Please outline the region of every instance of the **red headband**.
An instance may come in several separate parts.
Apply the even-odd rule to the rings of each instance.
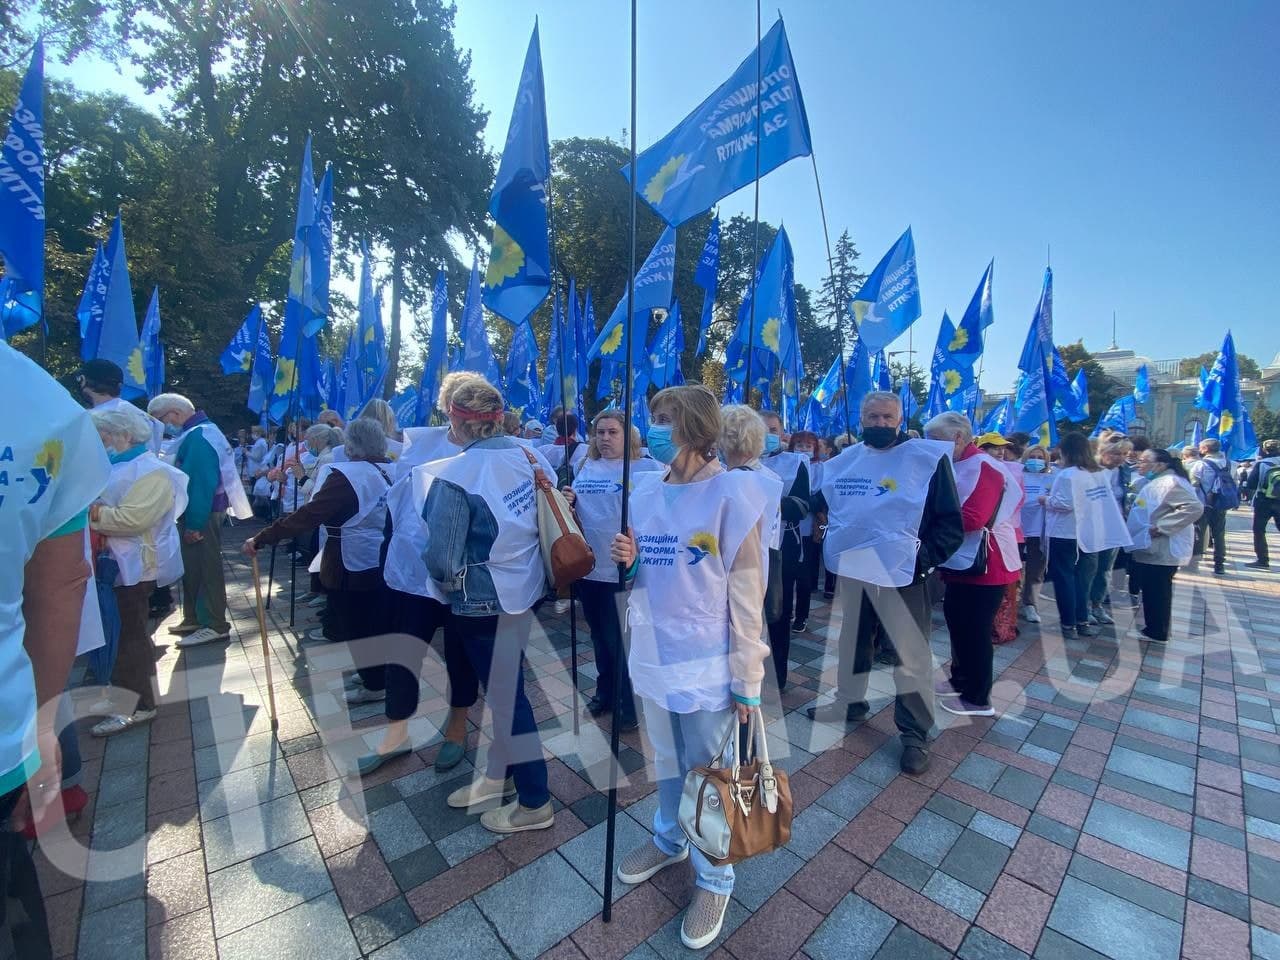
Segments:
[[[501,410],[488,412],[467,410],[459,407],[455,404],[451,404],[449,411],[449,416],[463,421],[485,421],[496,422],[503,420],[504,414]]]

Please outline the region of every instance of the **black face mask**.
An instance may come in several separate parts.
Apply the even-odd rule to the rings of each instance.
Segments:
[[[898,436],[897,428],[870,426],[863,429],[862,434],[862,440],[870,446],[879,449],[887,449],[894,444]]]

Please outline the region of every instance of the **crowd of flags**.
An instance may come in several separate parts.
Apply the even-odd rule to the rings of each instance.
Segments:
[[[449,370],[474,370],[504,389],[508,405],[524,419],[542,419],[568,401],[585,424],[584,396],[592,363],[599,363],[596,400],[615,400],[630,353],[637,423],[647,420],[647,390],[684,383],[685,324],[674,291],[678,229],[741,187],[812,150],[808,121],[783,22],[778,18],[756,50],[676,127],[619,172],[666,224],[634,278],[630,318],[625,294],[597,331],[591,290],[580,300],[575,279],[558,284],[550,209],[550,149],[538,25],[530,37],[489,210],[494,224],[485,272],[474,262],[456,331],[460,346],[449,346],[448,281],[442,266],[433,286],[421,379],[391,396],[391,406],[403,427],[429,422],[442,376]],[[780,228],[757,265],[725,350],[726,403],[759,391],[764,408],[774,405],[772,386],[780,378],[779,410],[787,428],[835,434],[856,428],[861,399],[870,390],[898,391],[907,418],[954,411],[966,414],[980,431],[1026,431],[1047,445],[1057,442],[1058,421],[1080,422],[1090,417],[1087,376],[1083,367],[1071,378],[1053,337],[1053,273],[1048,267],[1021,353],[1017,387],[979,417],[983,352],[992,312],[993,261],[988,264],[958,324],[944,310],[929,365],[927,400],[917,403],[911,362],[896,384],[887,349],[923,316],[914,240],[909,226],[840,308],[837,326],[851,334],[821,379],[801,398],[805,378],[795,297],[794,259],[787,231]],[[262,305],[254,305],[219,358],[224,374],[248,374],[247,405],[266,423],[332,409],[348,420],[370,400],[388,393],[389,353],[371,253],[363,246],[356,319],[340,357],[321,356],[318,338],[329,317],[335,183],[330,165],[316,182],[309,136],[303,151],[282,331],[275,352]],[[37,40],[0,149],[0,326],[6,338],[42,322],[44,287],[44,46]],[[105,243],[97,245],[77,310],[82,359],[109,359],[124,370],[123,396],[152,398],[165,386],[159,287],[153,290],[139,331],[120,213]],[[1258,443],[1243,400],[1234,342],[1229,330],[1211,370],[1202,369],[1195,405],[1208,415],[1190,442],[1213,436],[1238,459],[1254,453]],[[720,220],[713,215],[693,279],[703,292],[694,355],[704,355],[718,295]],[[1096,430],[1130,430],[1151,395],[1151,373],[1145,365],[1136,370],[1134,387],[1100,415]],[[511,325],[511,340],[502,366],[494,355],[484,317],[485,308]],[[550,295],[552,323],[542,350],[531,319]]]

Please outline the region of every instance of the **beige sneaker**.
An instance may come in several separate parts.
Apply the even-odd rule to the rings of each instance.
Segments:
[[[499,834],[510,834],[527,831],[551,828],[554,823],[554,811],[551,801],[537,808],[526,808],[516,800],[482,814],[480,822],[489,831]]]
[[[96,737],[108,737],[123,732],[140,724],[149,722],[155,718],[157,710],[138,709],[131,715],[111,715],[91,728],[91,734]]]
[[[494,780],[483,776],[466,786],[452,792],[447,799],[447,806],[456,809],[469,809],[491,803],[512,795],[516,792],[513,780],[509,777],[503,781]]]
[[[694,950],[701,949],[713,942],[720,933],[729,900],[729,896],[715,894],[700,888],[695,888],[693,898],[685,914],[681,929],[681,939],[685,946]]]
[[[625,856],[616,871],[618,879],[623,883],[635,885],[645,881],[667,867],[682,862],[688,858],[688,848],[673,856],[666,855],[654,843],[650,842],[635,849]]]

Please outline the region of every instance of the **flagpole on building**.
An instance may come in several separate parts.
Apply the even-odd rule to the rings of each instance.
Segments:
[[[757,38],[756,48],[755,135],[754,214],[753,254],[750,266],[750,309],[744,391],[744,403],[751,406],[752,374],[756,304],[756,280],[759,255],[760,224],[759,211],[761,151],[761,85],[762,81],[761,26],[761,2],[756,0]]]
[[[623,403],[627,435],[623,447],[623,469],[620,531],[625,537],[629,532],[629,509],[631,446],[629,434],[632,412],[633,353],[632,348],[636,258],[637,192],[634,188],[630,192],[630,246],[623,342],[625,355],[624,364]],[[602,922],[611,922],[612,909],[617,810],[619,729],[618,710],[610,713],[610,754],[609,761],[603,891]],[[637,157],[637,0],[631,0],[630,121],[630,169],[635,172]],[[621,655],[614,657],[614,690],[621,689],[622,659]],[[618,581],[620,589],[626,587],[627,566],[618,564]]]
[[[828,225],[816,160],[816,152],[811,149],[811,158],[828,262],[833,302],[833,318],[840,335],[839,342],[840,366],[840,381],[845,418],[845,432],[848,436],[852,431],[846,376],[846,361],[844,331],[840,322],[841,304],[839,303],[834,270],[834,261],[830,242]],[[850,315],[850,320],[856,334],[856,320]]]

